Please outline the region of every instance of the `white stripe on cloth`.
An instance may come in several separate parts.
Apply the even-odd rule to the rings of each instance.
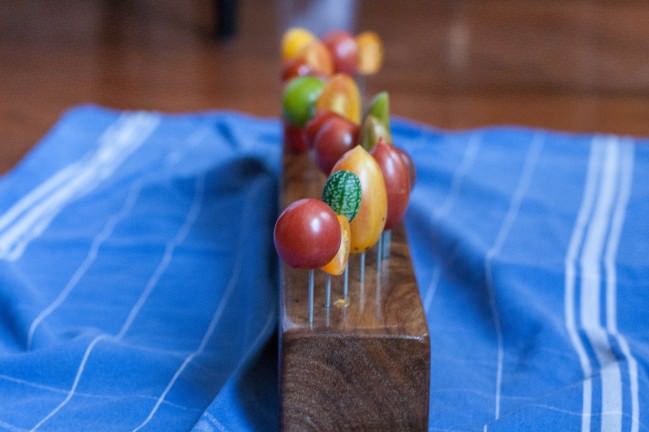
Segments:
[[[67,394],[70,390],[42,384],[2,374],[0,374],[0,380],[12,383],[17,384],[37,390],[60,394]],[[74,395],[92,399],[107,400],[123,400],[125,396],[121,395],[100,394],[88,392],[83,392],[77,391]],[[167,401],[163,402],[170,407],[191,412],[202,412],[202,410]],[[130,398],[156,401],[158,399],[149,395],[136,393],[132,393],[127,396]]]
[[[460,191],[464,178],[473,164],[480,147],[482,139],[482,135],[478,134],[474,134],[471,138],[458,168],[454,173],[450,189],[438,211],[433,214],[434,220],[440,220],[448,213],[455,201]],[[437,265],[434,270],[431,280],[424,299],[424,310],[428,311],[432,302],[439,280],[441,272],[441,266]]]
[[[590,432],[592,401],[592,368],[583,344],[578,334],[575,316],[575,303],[576,299],[575,284],[576,263],[578,256],[579,250],[593,205],[596,193],[597,177],[601,169],[603,154],[597,138],[593,138],[591,143],[589,160],[583,196],[571,237],[565,261],[564,300],[566,328],[573,347],[578,356],[583,375],[581,432]]]
[[[604,263],[606,274],[606,327],[608,334],[615,338],[628,365],[631,400],[631,432],[639,432],[639,406],[637,361],[631,353],[628,343],[623,335],[618,332],[616,304],[617,276],[615,263],[621,234],[624,223],[628,202],[631,194],[634,162],[634,146],[632,142],[625,141],[621,143],[620,183],[614,210],[610,233],[606,247]],[[602,431],[621,430],[621,413],[602,417]],[[622,404],[620,399],[619,409],[622,411]],[[602,411],[607,411],[604,402]],[[607,397],[603,393],[603,398]]]
[[[542,151],[544,143],[544,137],[540,134],[536,134],[527,152],[526,158],[519,179],[517,187],[512,196],[507,213],[500,228],[493,246],[487,251],[484,263],[485,279],[489,300],[489,304],[496,332],[497,344],[497,363],[495,397],[495,420],[499,419],[500,413],[503,360],[504,355],[503,346],[503,338],[501,324],[496,304],[496,294],[493,284],[492,261],[501,251],[517,216],[532,179],[538,158]]]
[[[99,234],[93,239],[90,249],[83,262],[76,270],[66,284],[63,289],[53,301],[39,313],[30,326],[27,338],[27,348],[30,349],[35,331],[42,322],[62,305],[72,291],[77,285],[98,257],[99,249],[110,236],[117,225],[126,217],[133,207],[145,182],[152,177],[145,177],[133,183],[124,204],[117,214],[110,218]],[[203,128],[193,133],[187,140],[187,145],[181,147],[182,150],[176,150],[169,155],[165,160],[166,165],[165,169],[175,166],[181,159],[183,154],[201,142],[209,132],[209,128]]]
[[[5,229],[8,225],[16,220],[23,212],[48,195],[63,183],[74,177],[87,161],[88,155],[79,160],[70,164],[61,169],[30,192],[24,196],[0,217],[0,232]],[[119,124],[125,120],[126,114],[121,114],[117,121],[108,127],[97,141],[101,142],[102,138],[108,134],[113,133],[114,128]]]
[[[247,360],[254,350],[257,349],[258,344],[260,343],[263,337],[267,336],[267,332],[268,332],[273,324],[276,313],[275,309],[271,307],[265,323],[263,327],[255,339],[252,344],[250,344],[243,357],[243,361],[232,375],[233,376],[237,375],[239,371],[245,364],[245,360]],[[207,411],[205,411],[203,415],[213,422],[220,430],[225,431],[226,429],[220,422],[219,420]]]
[[[13,221],[0,235],[0,259],[14,261],[20,258],[29,243],[43,232],[66,205],[95,188],[109,177],[134,151],[138,149],[156,128],[160,120],[157,116],[146,113],[135,113],[123,117],[100,137],[100,144],[94,153],[86,159],[75,164],[78,168],[69,170],[67,175],[61,175],[56,182],[45,181],[46,187],[39,188],[15,205],[16,210],[12,209],[7,214],[11,213]],[[22,208],[26,207],[27,203],[34,203],[32,207],[24,210],[20,216],[14,217]]]
[[[119,332],[114,338],[118,340],[122,338],[127,332],[154,288],[156,287],[162,275],[166,270],[172,258],[176,247],[184,241],[196,219],[202,206],[204,186],[204,174],[197,178],[197,183],[192,204],[181,227],[173,238],[166,244],[164,254],[162,258],[137,301],[129,313]],[[80,379],[84,371],[87,360],[92,351],[99,341],[111,337],[108,335],[104,334],[93,339],[87,348],[77,371],[72,385],[65,399],[37,423],[31,430],[31,432],[38,430],[39,428],[63,409],[74,395]]]
[[[77,268],[62,290],[54,300],[37,315],[30,326],[27,337],[27,349],[31,349],[34,334],[39,325],[50,315],[62,305],[68,296],[77,285],[95,261],[98,256],[99,249],[110,236],[117,225],[120,222],[128,215],[137,200],[141,189],[142,183],[138,182],[131,189],[121,209],[113,216],[108,221],[102,230],[93,240],[89,251],[81,265]]]
[[[575,317],[575,277],[578,254],[595,200],[597,181],[601,168],[603,155],[603,150],[597,138],[593,138],[591,145],[583,197],[572,233],[565,262],[565,286],[564,299],[566,326],[570,340],[577,354],[584,378],[582,394],[581,432],[590,432],[590,421],[592,405],[592,380],[591,375],[592,371],[591,364],[583,344],[577,332],[577,325]]]
[[[0,428],[2,428],[10,432],[27,432],[27,429],[21,428],[10,424],[3,421],[0,421]]]
[[[611,220],[614,200],[616,192],[619,168],[619,147],[615,138],[608,138],[605,142],[605,150],[603,171],[601,177],[600,187],[591,221],[587,231],[580,261],[581,270],[580,303],[580,322],[584,332],[595,353],[598,362],[600,366],[600,375],[602,386],[602,412],[621,412],[622,404],[621,373],[617,362],[610,345],[608,335],[600,322],[601,276],[600,269],[604,251],[604,244]],[[602,416],[602,431],[621,431],[621,417],[617,415]]]
[[[149,423],[172,388],[185,369],[195,357],[203,353],[224,312],[226,306],[238,283],[242,267],[243,257],[245,248],[244,239],[244,234],[249,232],[248,227],[248,223],[257,192],[260,186],[259,182],[249,193],[246,198],[242,218],[242,224],[239,231],[239,235],[238,246],[233,267],[233,271],[224,293],[211,320],[198,348],[187,356],[175,372],[144,421],[134,428],[133,432],[140,430]]]

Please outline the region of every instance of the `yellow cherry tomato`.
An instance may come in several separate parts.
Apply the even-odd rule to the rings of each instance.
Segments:
[[[303,28],[291,28],[284,33],[281,44],[281,53],[283,62],[285,63],[290,61],[296,59],[303,49],[310,43],[316,39],[316,36],[309,31]]]
[[[350,224],[351,234],[351,253],[359,253],[373,246],[379,239],[383,231],[387,215],[387,194],[382,171],[372,156],[359,145],[344,154],[332,169],[332,173],[341,170],[348,170],[357,175],[360,181],[362,194],[360,208],[356,216]]]
[[[361,75],[371,75],[377,73],[382,66],[383,58],[383,45],[381,40],[377,34],[373,32],[364,32],[356,36],[356,40],[358,47],[359,54],[358,65],[358,70]]]
[[[351,240],[350,225],[345,215],[336,215],[341,229],[341,241],[339,249],[337,253],[331,261],[321,268],[322,271],[335,276],[341,275],[344,271],[347,264],[350,252]]]
[[[332,111],[337,113],[348,119],[358,125],[361,117],[361,99],[359,89],[355,82],[349,75],[343,74],[335,74],[326,84],[316,103],[316,113],[322,113]]]

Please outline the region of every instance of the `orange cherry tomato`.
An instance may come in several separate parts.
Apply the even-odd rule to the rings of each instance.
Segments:
[[[344,271],[347,264],[350,252],[351,242],[351,234],[349,221],[348,221],[346,216],[342,215],[336,215],[341,229],[341,241],[339,249],[337,253],[331,261],[321,268],[322,271],[335,276],[341,275]]]
[[[387,216],[387,192],[381,169],[373,157],[362,147],[356,146],[341,157],[332,170],[332,173],[342,170],[348,170],[357,175],[360,181],[362,195],[360,208],[356,216],[350,224],[351,234],[351,253],[359,253],[373,246],[379,239],[383,231]]]
[[[331,54],[325,45],[319,39],[314,39],[304,46],[303,47],[297,56],[297,58],[306,64],[317,74],[324,76],[329,76],[333,74],[334,66]]]
[[[356,36],[356,40],[358,47],[358,70],[361,75],[371,75],[377,73],[382,66],[383,58],[383,45],[381,40],[377,34],[373,32],[364,32]]]
[[[355,82],[350,76],[343,74],[335,74],[326,84],[316,103],[316,112],[319,113],[329,111],[335,112],[350,120],[356,124],[360,124],[361,114],[361,101],[359,89]]]
[[[317,39],[311,32],[303,28],[291,28],[284,33],[281,44],[281,52],[282,60],[286,63],[296,59],[304,48],[313,41]]]

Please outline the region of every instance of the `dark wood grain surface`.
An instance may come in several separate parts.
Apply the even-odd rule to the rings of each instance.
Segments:
[[[399,225],[393,232],[390,257],[382,260],[379,271],[375,249],[367,250],[365,274],[361,283],[359,255],[350,257],[349,300],[345,305],[341,277],[332,278],[332,307],[325,307],[325,275],[317,270],[314,321],[308,322],[308,271],[296,269],[281,264],[280,339],[280,365],[281,423],[285,431],[327,431],[426,430],[428,413],[430,348],[427,325],[416,282],[403,226]],[[286,153],[284,157],[282,208],[300,198],[320,196],[325,179],[309,156]]]
[[[418,0],[368,0],[349,3],[351,10],[332,14],[360,29],[375,29],[386,39],[386,62],[382,73],[368,81],[368,91],[390,90],[395,113],[444,128],[463,128],[494,124],[518,124],[576,131],[600,131],[649,135],[649,2],[637,0],[450,0],[440,1]],[[5,0],[0,9],[0,173],[10,169],[69,106],[91,102],[118,108],[141,108],[177,112],[221,108],[236,109],[267,116],[277,115],[279,93],[277,44],[283,28],[307,15],[310,2],[294,0],[241,0],[239,35],[228,43],[216,43],[209,33],[212,26],[211,0],[175,2],[171,0]]]

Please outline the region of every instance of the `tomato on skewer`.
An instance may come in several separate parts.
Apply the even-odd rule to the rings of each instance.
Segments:
[[[362,197],[358,213],[350,225],[351,231],[351,253],[360,253],[376,244],[380,237],[384,227],[387,215],[387,194],[382,172],[378,164],[368,152],[360,146],[356,146],[341,157],[332,170],[332,173],[343,170],[350,171],[358,176],[361,184]]]
[[[298,200],[287,207],[278,218],[274,230],[274,244],[279,255],[288,265],[295,268],[312,269],[324,266],[335,256],[339,249],[341,241],[341,232],[340,225],[333,210],[320,200],[309,198]]]

